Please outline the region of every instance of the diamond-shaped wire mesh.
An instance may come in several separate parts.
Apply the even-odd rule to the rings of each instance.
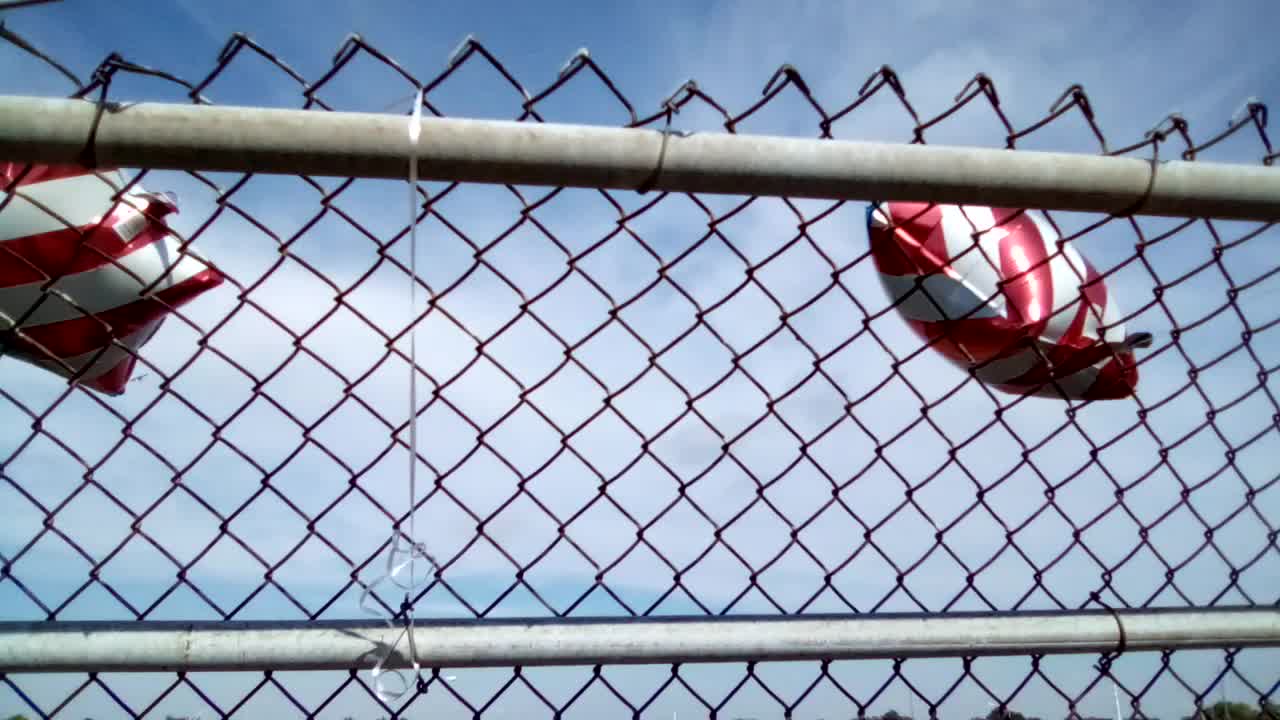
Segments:
[[[142,350],[126,394],[108,398],[8,359],[0,385],[0,620],[348,619],[385,560],[391,528],[406,518],[408,331],[415,320],[419,341],[419,536],[440,564],[411,603],[418,617],[502,617],[1266,606],[1280,602],[1277,402],[1268,380],[1277,367],[1275,228],[1254,223],[1050,213],[1064,237],[1091,260],[1127,309],[1126,324],[1154,333],[1135,400],[1077,403],[997,394],[941,359],[908,331],[878,284],[867,245],[863,204],[789,199],[423,183],[418,205],[420,317],[409,318],[406,189],[399,181],[139,171],[129,179],[153,191],[176,191],[181,211],[165,221],[223,271],[228,282],[178,311]],[[548,716],[860,717],[894,712],[921,717],[1023,713],[1029,717],[1131,716],[1185,717],[1226,698],[1267,711],[1280,683],[1276,652],[1227,648],[1094,658],[1062,657],[431,671],[427,685],[388,705],[375,697],[367,673],[0,676],[0,711],[50,716],[266,715],[461,717]],[[347,109],[325,100],[334,87],[377,79],[424,89],[427,114],[771,133],[771,112],[811,117],[811,136],[856,139],[861,117],[895,118],[903,143],[941,136],[1009,148],[1052,146],[1139,156],[1274,161],[1263,104],[1252,104],[1221,133],[1196,134],[1177,116],[1127,148],[1103,138],[1084,89],[1071,87],[1046,115],[1021,128],[1006,117],[993,82],[979,74],[942,114],[920,117],[892,69],[879,69],[855,95],[818,101],[796,69],[781,68],[751,107],[728,109],[690,82],[652,113],[635,105],[589,55],[577,55],[547,88],[526,88],[483,45],[468,39],[437,76],[416,76],[354,35],[322,76],[305,79],[267,49],[234,35],[203,78],[183,79],[112,54],[73,94],[87,98],[216,101],[229,76],[251,73],[281,81],[271,97],[230,100],[328,110],[404,110],[406,103]],[[397,593],[373,592],[386,614],[403,613]]]

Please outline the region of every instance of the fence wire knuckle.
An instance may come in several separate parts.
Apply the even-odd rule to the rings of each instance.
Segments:
[[[1213,714],[1224,685],[1266,719],[1280,717],[1276,655],[1247,647],[1137,652],[1128,646],[1122,612],[1157,608],[1276,607],[1279,602],[1280,404],[1271,381],[1280,363],[1272,225],[1139,217],[1145,197],[1110,214],[1044,213],[1063,239],[1045,266],[1087,251],[1098,268],[1077,293],[1086,303],[1102,284],[1123,297],[1127,314],[1093,324],[1152,328],[1131,336],[1149,383],[1125,411],[999,393],[982,381],[987,363],[961,373],[936,358],[965,339],[945,332],[926,341],[906,333],[898,306],[947,311],[923,281],[895,303],[882,297],[858,204],[657,191],[667,144],[650,176],[635,192],[422,182],[411,200],[426,269],[412,278],[401,186],[358,179],[143,170],[112,201],[180,184],[181,212],[158,219],[179,235],[182,258],[207,258],[227,279],[209,302],[170,308],[161,335],[139,349],[115,339],[102,352],[136,357],[135,375],[121,398],[108,398],[71,381],[57,387],[0,378],[0,620],[67,622],[110,606],[110,619],[325,620],[349,616],[361,592],[388,623],[421,618],[948,613],[1105,610],[1116,620],[1117,645],[1077,668],[1052,655],[804,662],[786,678],[769,659],[734,664],[731,677],[685,662],[662,662],[660,672],[602,663],[560,671],[514,665],[488,677],[477,670],[428,667],[391,700],[362,668],[326,674],[320,684],[270,670],[227,684],[200,672],[167,672],[145,694],[116,673],[82,673],[50,686],[22,673],[0,673],[0,713],[77,717],[88,702],[125,717],[155,716],[175,702],[223,718],[279,701],[296,713],[487,716],[531,708],[557,718],[586,706],[633,717],[666,715],[673,703],[714,716],[887,718],[886,709],[940,719],[977,697],[988,720],[1092,719],[1097,707],[1154,720],[1144,707],[1175,697],[1183,719],[1244,720]],[[816,138],[852,135],[877,104],[891,108],[914,144],[972,121],[996,146],[1070,137],[1109,155],[1151,155],[1153,180],[1162,154],[1193,162],[1246,146],[1250,163],[1274,165],[1266,105],[1255,97],[1205,136],[1174,112],[1132,142],[1107,138],[1084,86],[1071,85],[1024,125],[990,76],[979,71],[934,115],[919,115],[897,73],[885,64],[841,97],[821,100],[793,65],[782,66],[737,110],[691,78],[652,107],[632,100],[599,59],[582,47],[542,85],[526,85],[473,35],[463,38],[436,69],[410,70],[353,32],[313,78],[243,33],[231,35],[194,82],[112,52],[84,80],[0,22],[0,53],[26,53],[109,110],[115,81],[179,86],[192,104],[215,104],[234,73],[252,71],[291,88],[300,109],[386,111],[352,104],[342,85],[376,76],[396,93],[422,93],[424,115],[466,117],[476,96],[503,118],[535,123],[564,119],[565,107],[664,132],[704,114],[733,134],[782,109],[810,118]],[[46,304],[72,317],[96,318],[60,285],[73,273],[30,262],[0,243],[0,264],[36,277],[44,298],[0,333],[0,353],[18,342],[77,372],[24,324]],[[417,359],[420,493],[413,508],[401,494],[410,420],[402,387],[416,327]],[[424,559],[411,591],[372,585],[414,515],[429,531],[408,550]],[[1,188],[0,213],[17,203],[28,167]],[[423,301],[414,318],[398,309],[410,281]],[[974,224],[971,254],[982,256],[985,228]],[[1056,704],[1041,711],[1022,700],[1031,692]]]

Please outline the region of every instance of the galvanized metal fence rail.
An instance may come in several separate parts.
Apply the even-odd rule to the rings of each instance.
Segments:
[[[74,80],[70,99],[24,97],[0,86],[0,161],[140,167],[132,181],[155,191],[180,187],[175,231],[200,246],[231,282],[175,315],[140,353],[137,381],[113,399],[0,359],[0,507],[0,710],[44,715],[183,712],[222,716],[271,712],[467,717],[506,713],[858,717],[894,710],[947,718],[961,712],[1079,717],[1111,706],[1140,718],[1168,712],[1189,716],[1228,696],[1274,717],[1280,646],[1279,405],[1268,382],[1280,359],[1274,333],[1280,181],[1262,103],[1249,103],[1224,131],[1201,140],[1175,115],[1129,147],[1106,143],[1084,89],[1071,87],[1045,116],[1019,129],[981,74],[937,117],[920,117],[892,69],[880,68],[853,97],[821,103],[795,68],[782,67],[755,104],[733,113],[691,81],[645,117],[589,55],[578,53],[547,88],[531,93],[480,43],[468,38],[438,75],[423,81],[358,37],[348,38],[323,76],[309,80],[245,36],[232,36],[205,77],[191,81],[111,55],[84,82],[8,29],[4,38]],[[1066,240],[1090,255],[1137,325],[1155,332],[1136,399],[1092,404],[1000,395],[941,361],[905,330],[873,277],[861,201],[890,198],[1048,208]],[[403,185],[410,150],[402,114],[346,112],[326,100],[345,75],[372,73],[424,98],[413,209],[423,241],[412,281]],[[295,86],[303,109],[223,106],[211,100],[251,62]],[[411,594],[371,586],[412,515],[425,550]],[[409,330],[420,333],[416,412],[422,492],[412,513],[407,499]],[[398,696],[379,694],[366,671],[388,651],[390,668],[414,664],[399,627],[413,619],[423,673]],[[446,100],[463,75],[506,103],[507,121],[451,117]],[[895,109],[904,144],[845,141],[842,130],[873,106]],[[557,98],[587,93],[621,113],[620,128],[549,118]],[[814,140],[752,133],[753,117],[783,104],[815,117]],[[929,145],[925,136],[981,111],[995,149]],[[1097,142],[1098,153],[1041,153],[1019,148],[1072,122]],[[670,133],[699,113],[728,132]],[[368,598],[396,627],[351,620]],[[403,295],[410,281],[428,298],[414,318]]]

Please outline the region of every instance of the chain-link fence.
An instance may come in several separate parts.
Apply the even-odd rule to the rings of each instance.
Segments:
[[[883,285],[870,248],[867,204],[781,197],[423,182],[413,197],[418,251],[413,255],[403,181],[132,169],[124,181],[148,203],[175,203],[162,222],[222,278],[181,301],[161,299],[169,318],[149,340],[113,345],[111,363],[137,356],[120,395],[67,382],[61,374],[104,359],[81,355],[75,368],[0,360],[0,613],[5,621],[312,621],[358,617],[367,609],[401,619],[859,614],[1160,608],[1275,607],[1280,595],[1277,401],[1268,381],[1277,366],[1275,230],[1267,223],[1060,212],[1043,213],[1068,246],[1089,260],[1126,326],[1152,333],[1151,347],[1137,350],[1138,390],[1130,399],[1099,401],[1016,395],[993,388],[943,357],[942,341],[922,342]],[[324,717],[683,716],[844,718],[870,715],[1184,718],[1224,700],[1245,704],[1216,714],[1274,716],[1280,654],[1264,648],[1159,652],[867,660],[426,669],[401,697],[379,697],[366,663],[347,672],[0,674],[0,712],[62,717],[304,714]],[[905,143],[944,142],[1272,164],[1266,107],[1253,101],[1223,129],[1198,133],[1173,115],[1132,145],[1104,138],[1085,90],[1074,86],[1030,125],[1007,117],[994,83],[979,74],[942,114],[922,117],[892,69],[882,67],[846,98],[816,98],[798,70],[781,68],[750,107],[726,108],[692,81],[655,109],[639,108],[588,53],[578,53],[544,89],[528,89],[482,44],[468,38],[435,76],[402,67],[357,36],[345,41],[327,73],[309,79],[245,36],[232,37],[204,77],[184,79],[113,54],[84,79],[8,28],[9,67],[65,76],[74,97],[404,112],[411,102],[391,95],[353,109],[326,100],[341,85],[423,90],[422,114],[753,134],[805,117],[816,138],[863,138],[862,121]],[[70,321],[93,312],[7,234],[0,276],[40,288]],[[393,526],[422,543],[412,594],[374,583],[386,572]],[[9,352],[67,357],[19,319],[5,336]],[[12,164],[0,217],[14,217],[32,166]],[[416,331],[416,439],[409,436],[411,327]],[[415,512],[408,483],[410,443],[417,451]]]

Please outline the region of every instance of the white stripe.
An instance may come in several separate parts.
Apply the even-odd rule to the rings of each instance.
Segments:
[[[1045,241],[1046,252],[1051,255],[1050,268],[1052,273],[1054,293],[1054,310],[1065,308],[1051,319],[1041,337],[1050,342],[1060,341],[1080,311],[1085,312],[1082,334],[1085,338],[1101,340],[1100,325],[1110,326],[1106,340],[1112,342],[1122,341],[1126,333],[1125,327],[1119,321],[1121,314],[1110,290],[1104,286],[1106,301],[1100,312],[1086,306],[1082,306],[1081,287],[1088,277],[1088,268],[1085,260],[1072,243],[1063,244],[1061,254],[1057,254],[1057,242],[1059,237],[1050,224],[1039,213],[1028,211]]]
[[[1081,399],[1096,383],[1103,369],[1112,358],[1106,356],[1092,365],[1083,368],[1071,374],[1056,379],[1057,388],[1053,382],[1047,382],[1037,388],[1033,394],[1040,396],[1057,398],[1061,397],[1057,387],[1071,399]],[[991,382],[1000,382],[993,379]]]
[[[1082,337],[1096,340],[1100,339],[1101,332],[1099,332],[1100,318],[1103,312],[1102,308],[1097,308],[1091,303],[1081,303],[1079,312],[1083,314],[1083,318],[1081,333]]]
[[[886,213],[883,205],[873,206],[871,217],[871,226],[876,229],[884,229],[890,227],[891,223]]]
[[[94,174],[68,177],[26,185],[16,188],[11,199],[0,212],[0,242],[28,236],[79,227],[95,222],[113,206],[111,197],[124,183],[122,175],[117,171],[103,174],[118,184],[114,187],[101,177]]]
[[[1122,343],[1126,334],[1125,326],[1121,323],[1113,325],[1118,320],[1119,316],[1114,304],[1108,297],[1108,302],[1104,307],[1100,308],[1090,303],[1082,305],[1080,310],[1084,315],[1081,334],[1085,338],[1112,343]],[[1106,339],[1103,338],[1101,328],[1104,325],[1108,326],[1106,332]]]
[[[922,287],[917,289],[915,283],[920,276],[913,275],[905,276],[879,273],[882,284],[895,302],[902,300],[895,308],[908,319],[930,322],[963,318],[970,319],[986,319],[1003,317],[1002,313],[987,302],[985,298],[976,296],[971,288],[951,277],[940,273],[923,277]]]
[[[153,291],[158,292],[180,283],[209,268],[189,248],[186,254],[178,255],[179,242],[173,235],[167,236],[99,268],[62,277],[51,289],[66,295],[72,302],[65,300],[56,293],[42,293],[40,282],[0,289],[0,329],[9,329],[38,301],[40,306],[22,322],[25,328],[84,316],[85,312],[95,314],[141,299],[140,291],[161,276],[171,265],[173,270],[154,286]],[[124,270],[133,272],[144,284]]]
[[[1020,376],[1032,369],[1041,360],[1035,351],[1029,349],[1024,349],[1010,356],[992,361],[975,369],[975,375],[983,382],[995,384],[1003,384]]]
[[[1107,326],[1105,342],[1121,342],[1126,338],[1127,330],[1125,326],[1120,320],[1123,315],[1113,294],[1108,288],[1106,299],[1106,303],[1103,309],[1101,325]],[[1101,332],[1098,336],[1101,340]]]
[[[940,206],[942,214],[941,222],[948,256],[947,261],[963,282],[971,288],[971,292],[985,299],[991,298],[991,303],[1002,316],[1006,309],[1006,296],[997,290],[1002,277],[999,266],[1000,258],[999,247],[1001,239],[1008,234],[1006,230],[996,227],[994,217],[990,208],[967,206],[944,205]],[[974,248],[974,238],[975,226],[977,231],[984,231],[978,238],[978,248]]]
[[[1057,386],[1069,397],[1073,399],[1079,399],[1093,386],[1097,379],[1100,371],[1099,365],[1084,368],[1070,375],[1057,379]],[[1051,383],[1044,390],[1056,395],[1056,390]]]
[[[1050,259],[1049,266],[1053,285],[1052,315],[1041,336],[1046,341],[1052,343],[1059,341],[1071,326],[1080,310],[1081,300],[1081,286],[1087,277],[1087,267],[1083,259],[1071,243],[1064,244],[1059,254],[1057,244],[1060,237],[1049,222],[1039,212],[1027,211],[1028,215],[1037,227],[1044,242],[1045,252]]]

